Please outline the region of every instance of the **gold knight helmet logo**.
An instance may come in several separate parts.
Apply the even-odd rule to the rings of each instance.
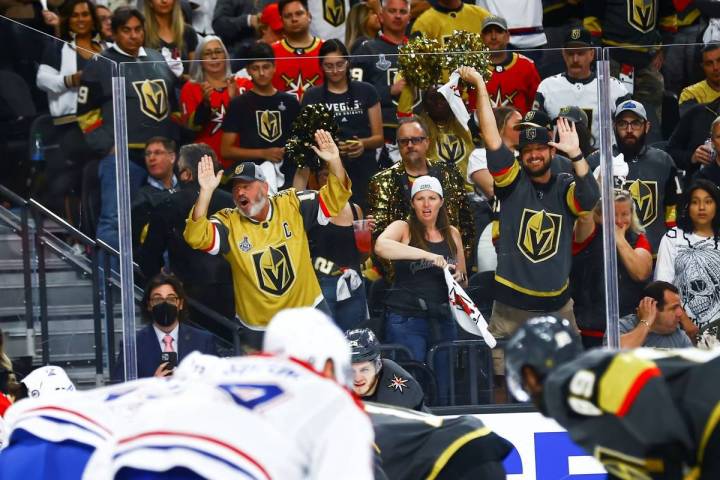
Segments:
[[[451,164],[454,164],[460,161],[464,158],[466,152],[464,143],[457,135],[449,134],[443,134],[439,136],[437,144],[438,152],[438,156],[443,160]]]
[[[635,29],[643,33],[647,33],[653,30],[656,24],[656,0],[627,0],[627,19],[629,24]]]
[[[345,7],[345,0],[323,0],[323,15],[326,22],[335,27],[337,27],[345,23],[346,16]]]
[[[273,295],[280,296],[287,292],[293,284],[295,279],[295,274],[291,258],[286,243],[276,247],[271,246],[264,250],[253,254],[252,257],[259,288],[264,291]]]
[[[263,139],[269,142],[273,142],[278,139],[279,139],[282,134],[281,117],[280,111],[262,110],[255,111],[258,135]]]
[[[658,201],[657,181],[645,181],[637,179],[630,183],[628,190],[636,204],[638,217],[642,226],[645,227],[654,222],[657,217],[658,209],[657,201]]]
[[[571,35],[570,36],[572,40],[577,40],[579,39],[581,34],[581,30],[578,28],[576,28],[571,31]]]
[[[163,79],[147,79],[143,81],[137,81],[132,83],[134,89],[139,99],[141,112],[157,122],[164,120],[169,115],[169,109],[167,87]]]
[[[549,213],[544,210],[538,211],[525,208],[522,214],[520,228],[518,234],[517,246],[529,261],[537,263],[547,260],[557,253],[562,226],[562,216],[557,214]]]

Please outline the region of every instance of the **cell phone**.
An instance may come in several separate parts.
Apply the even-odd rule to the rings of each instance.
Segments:
[[[166,370],[167,369],[171,370],[178,366],[177,365],[178,361],[177,352],[161,352],[161,359],[160,364],[167,362]]]

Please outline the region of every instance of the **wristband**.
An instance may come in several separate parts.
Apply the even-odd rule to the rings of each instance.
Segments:
[[[582,152],[581,153],[574,157],[571,157],[570,160],[574,163],[583,159],[584,157],[584,156]]]

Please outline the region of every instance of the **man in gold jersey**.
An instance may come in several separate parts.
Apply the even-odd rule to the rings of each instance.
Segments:
[[[436,5],[422,13],[413,24],[412,31],[421,33],[428,38],[434,38],[444,45],[445,40],[452,35],[454,30],[461,30],[481,34],[483,20],[491,15],[485,8],[465,3],[460,0],[438,0]]]
[[[214,173],[211,161],[203,159],[199,166],[198,179],[200,186],[200,195],[188,217],[183,237],[191,247],[214,255],[222,254],[230,264],[232,270],[236,315],[243,327],[243,343],[251,348],[259,350],[266,325],[277,312],[286,308],[312,306],[328,312],[311,262],[306,231],[315,225],[326,225],[331,217],[338,214],[351,196],[351,184],[341,161],[338,149],[329,133],[319,129],[315,134],[317,146],[313,148],[318,156],[327,163],[330,171],[327,184],[319,192],[290,189],[268,196],[268,185],[261,171],[251,162],[244,162],[236,166],[232,173],[234,209],[224,209],[207,218],[208,205],[213,191],[218,187],[223,172]]]

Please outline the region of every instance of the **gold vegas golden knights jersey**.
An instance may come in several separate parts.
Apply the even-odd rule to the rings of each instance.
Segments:
[[[350,180],[341,181],[331,174],[328,178],[328,184],[319,191],[307,191],[299,192],[294,189],[285,190],[269,198],[270,208],[267,219],[261,222],[246,218],[236,209],[223,209],[210,217],[193,221],[191,210],[185,229],[184,238],[192,248],[203,250],[213,255],[222,254],[231,265],[236,313],[242,323],[253,329],[263,329],[276,312],[286,308],[314,306],[324,300],[312,266],[306,231],[315,225],[326,225],[331,217],[338,214],[350,197]]]

